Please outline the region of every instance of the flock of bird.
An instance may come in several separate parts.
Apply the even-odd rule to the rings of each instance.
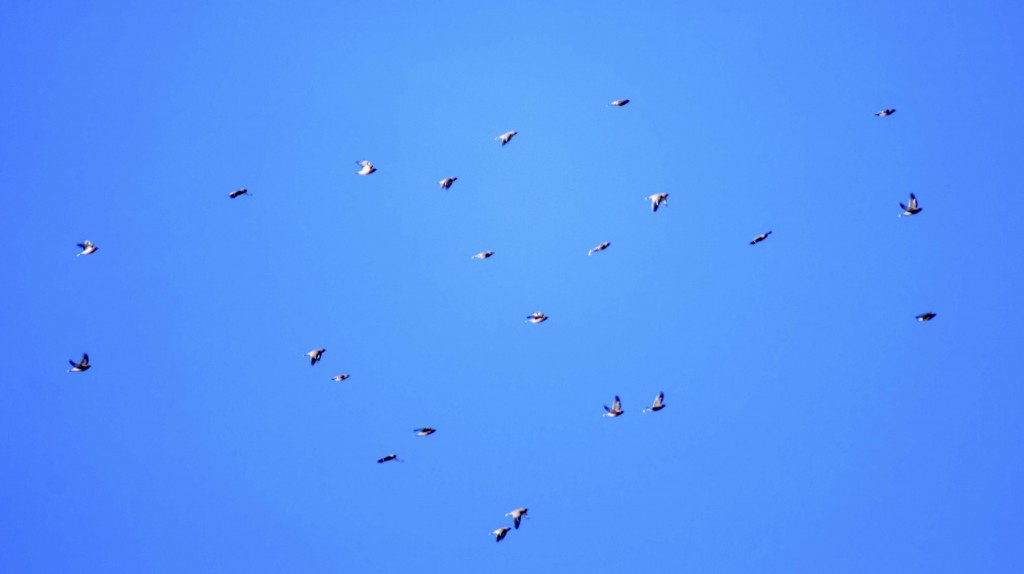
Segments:
[[[513,518],[513,527],[504,526],[488,533],[498,542],[503,540],[511,529],[519,529],[522,518],[527,517],[528,508],[516,508],[504,516]],[[898,217],[917,215],[922,210],[915,195],[911,193],[907,204],[900,203],[901,212]],[[624,414],[620,397],[615,396],[611,407],[604,406],[604,417],[616,418]],[[650,203],[652,212],[657,212],[661,206],[667,206],[668,193],[655,193],[646,198]],[[71,368],[67,372],[83,372],[90,369],[89,356],[86,352],[79,361],[70,360]],[[651,406],[643,409],[642,413],[657,412],[665,408],[664,393],[660,392],[655,398]],[[312,367],[320,362],[327,349],[318,347],[302,355],[308,357]],[[361,176],[367,176],[377,171],[372,162],[367,160],[362,160],[355,163],[361,167],[356,173]],[[82,250],[78,256],[95,254],[99,249],[91,241],[86,240],[76,246]],[[527,323],[538,324],[545,322],[549,317],[538,310],[527,317]],[[505,147],[519,132],[509,131],[495,138]],[[452,176],[439,180],[440,190],[448,190],[459,178]],[[412,429],[416,436],[424,437],[434,434],[437,430],[430,427]],[[588,256],[608,249],[612,243],[606,241],[588,250]],[[748,244],[755,245],[764,241],[773,233],[769,230],[753,238]],[[229,193],[229,198],[234,199],[244,195],[251,196],[247,188],[241,188]],[[933,312],[927,312],[916,316],[916,320],[920,322],[930,321],[937,315]],[[493,250],[474,254],[471,259],[484,260],[494,256]],[[394,452],[377,460],[378,464],[395,460],[402,462]],[[622,107],[631,102],[627,98],[611,102],[607,106]],[[338,382],[350,379],[350,374],[344,373],[333,376],[330,380]],[[887,117],[894,113],[896,109],[885,109],[873,114],[879,117]]]

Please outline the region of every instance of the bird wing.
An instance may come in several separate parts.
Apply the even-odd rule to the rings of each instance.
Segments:
[[[83,354],[83,356],[80,362],[80,365],[84,367],[84,366],[88,366],[89,361],[89,357],[88,354]]]
[[[616,411],[621,411],[621,402],[619,396],[615,396],[615,399],[613,403],[613,410]]]
[[[916,197],[912,192],[910,195],[910,199],[909,204],[910,208],[915,209],[919,206],[918,205]]]
[[[522,516],[522,514],[517,511],[513,511],[514,526],[517,530],[519,528]]]
[[[664,393],[662,392],[656,397],[654,401],[653,406],[657,407],[662,405],[664,397]]]

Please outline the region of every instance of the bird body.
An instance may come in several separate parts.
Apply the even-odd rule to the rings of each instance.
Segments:
[[[655,412],[659,411],[665,407],[663,403],[664,399],[664,393],[662,392],[657,396],[656,396],[653,403],[651,407],[646,408],[641,412]]]
[[[613,417],[611,418],[617,417],[623,414],[624,412],[621,407],[621,402],[619,396],[615,396],[614,402],[611,408],[604,406],[606,412],[604,416]]]
[[[511,131],[504,133],[494,139],[501,141],[502,146],[505,146],[513,137],[517,135],[518,131]]]
[[[351,376],[348,374],[341,374],[334,376],[331,380],[333,381],[340,382],[348,379]]]
[[[606,249],[610,246],[610,242],[605,242],[593,248],[588,251],[588,256],[592,255],[593,253],[602,251]]]
[[[81,243],[76,245],[80,248],[84,250],[76,256],[88,255],[93,253],[99,249],[89,240],[86,240]]]
[[[878,112],[874,114],[875,116],[884,117],[891,115],[897,110],[894,109],[885,109],[883,110]]]
[[[931,320],[936,317],[936,314],[932,312],[928,312],[920,315],[916,316],[916,320],[919,322],[926,322]]]
[[[229,198],[233,199],[239,197],[239,196],[248,194],[248,190],[246,188],[243,188],[236,190],[229,193]]]
[[[619,100],[616,100],[607,105],[611,106],[620,107],[627,105],[631,101],[628,99],[623,99]]]
[[[908,204],[905,205],[902,203],[899,204],[904,211],[898,217],[907,216],[911,216],[916,214],[923,210],[919,207],[918,202],[915,195],[911,192],[910,197]]]
[[[413,429],[417,436],[428,436],[436,432],[436,429],[429,427],[423,427],[425,428]]]
[[[397,459],[397,455],[393,453],[382,458],[377,460],[377,463],[381,464],[392,460],[396,460]],[[399,462],[403,462],[400,459]]]
[[[89,358],[88,354],[83,354],[82,359],[76,364],[73,360],[68,360],[72,367],[66,372],[83,372],[87,370],[92,366],[89,363]]]
[[[452,185],[458,178],[456,177],[449,177],[439,181],[440,189],[443,190],[449,190]]]
[[[527,321],[534,324],[540,323],[545,321],[549,318],[541,312],[534,312],[532,315],[527,317]]]
[[[645,198],[651,201],[651,206],[652,212],[656,212],[661,205],[667,205],[667,201],[668,193],[661,193],[659,194],[654,194]]]
[[[311,366],[319,362],[325,350],[324,348],[319,348],[306,353],[303,355],[310,357],[310,362]]]
[[[762,234],[756,237],[751,241],[750,240],[750,245],[754,245],[763,241],[770,235],[772,234],[772,230]]]
[[[505,515],[506,517],[511,516],[514,522],[514,528],[518,530],[522,518],[527,516],[528,508],[518,508],[510,512]]]
[[[507,534],[511,529],[510,527],[503,527],[493,531],[488,534],[494,535],[497,543],[504,539]]]
[[[494,251],[486,251],[488,252],[483,252],[476,254],[471,258],[475,259],[485,259],[489,258],[494,255]]]
[[[360,171],[356,172],[357,174],[365,176],[373,173],[377,170],[370,161],[365,160],[361,160],[356,162],[356,164],[362,166]]]

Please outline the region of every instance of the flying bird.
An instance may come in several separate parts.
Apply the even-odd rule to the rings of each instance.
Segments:
[[[920,315],[916,316],[916,320],[919,322],[924,322],[932,320],[937,315],[932,312],[928,312]]]
[[[425,428],[413,429],[417,436],[428,436],[436,432],[436,429],[429,427],[423,427]]]
[[[656,194],[646,197],[651,202],[651,207],[653,212],[656,212],[661,205],[667,205],[667,201],[668,193],[662,193]]]
[[[83,243],[77,244],[77,248],[78,247],[84,250],[76,256],[88,255],[93,253],[99,249],[89,240],[85,240]]]
[[[607,411],[604,416],[613,417],[613,418],[621,415],[625,412],[621,408],[621,402],[619,396],[615,396],[615,399],[611,408],[604,406],[605,410]]]
[[[456,177],[449,177],[444,179],[439,182],[440,188],[442,190],[448,190],[452,185],[458,178]]]
[[[902,203],[899,204],[904,211],[898,217],[906,216],[910,216],[914,215],[918,213],[923,210],[918,205],[918,201],[913,193],[911,192],[909,202],[906,206]]]
[[[483,252],[476,254],[471,258],[475,259],[485,259],[489,258],[494,255],[494,251],[486,251],[488,252]]]
[[[371,162],[366,160],[362,160],[355,163],[363,167],[356,173],[363,176],[368,175],[374,173],[376,169]]]
[[[593,253],[602,251],[606,249],[610,246],[610,242],[605,242],[593,248],[588,251],[588,256],[592,255]]]
[[[527,516],[528,508],[518,508],[510,512],[505,515],[506,517],[510,516],[513,518],[514,524],[515,529],[518,529],[522,518]]]
[[[398,460],[398,462],[403,462],[402,460],[398,459],[396,454],[392,453],[382,458],[377,460],[377,463],[384,463],[393,460]]]
[[[772,230],[762,234],[756,237],[751,241],[750,240],[750,245],[754,245],[763,241],[770,235],[772,234]]]
[[[229,198],[233,199],[239,197],[239,196],[248,194],[248,190],[246,188],[243,188],[236,190],[229,193]]]
[[[68,373],[73,372],[82,372],[87,370],[91,367],[89,364],[89,358],[88,354],[83,354],[82,358],[77,364],[73,361],[69,360],[70,365],[71,363],[72,368],[67,371]]]
[[[664,397],[664,393],[662,392],[657,396],[656,396],[653,403],[651,407],[643,409],[642,413],[651,412],[656,412],[664,408],[665,406],[663,403]]]
[[[319,348],[306,353],[303,355],[310,357],[310,362],[311,366],[319,362],[325,350],[324,348]]]
[[[534,312],[532,315],[527,317],[527,321],[535,324],[540,323],[545,321],[549,318],[541,312]]]
[[[341,374],[334,376],[331,380],[333,381],[340,382],[348,379],[351,376],[348,374]]]
[[[624,106],[630,102],[630,100],[628,99],[622,99],[620,100],[616,100],[607,105],[611,106],[620,107]]]
[[[885,109],[883,110],[878,112],[874,114],[875,116],[884,117],[888,116],[892,114],[897,110],[893,109]]]
[[[502,146],[504,146],[519,132],[515,131],[509,131],[497,137],[496,139],[501,141]]]
[[[508,527],[503,527],[493,531],[488,534],[496,536],[496,542],[499,542],[504,539],[508,532],[512,529]]]

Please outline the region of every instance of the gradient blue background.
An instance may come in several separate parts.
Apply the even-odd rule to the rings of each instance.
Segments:
[[[1021,572],[1024,568],[1021,343],[1022,76],[1021,9],[1011,2],[345,2],[105,3],[9,1],[0,5],[0,223],[4,230],[0,439],[0,570],[7,572],[895,572]],[[531,518],[498,545],[486,536],[517,506],[529,506]],[[914,218],[896,218],[911,191],[925,210]],[[653,215],[644,196],[669,191],[669,206]],[[617,393],[627,413],[616,420],[600,416]],[[655,415],[639,412],[661,390],[669,407]],[[95,366],[85,374],[64,373],[86,351]],[[323,362],[311,368],[302,352],[326,346]],[[85,238],[100,247],[92,257],[74,257]],[[362,158],[380,169],[368,178],[354,175]],[[520,134],[504,149],[492,138],[510,129]],[[540,326],[523,321],[535,309],[552,317]],[[426,424],[440,431],[424,439],[410,431]],[[450,174],[460,179],[445,193],[436,184]],[[606,240],[611,249],[587,258],[586,250]],[[226,194],[241,186],[253,196],[231,201]],[[771,228],[769,240],[752,248],[747,241]],[[925,310],[939,313],[931,324],[913,321]],[[373,462],[394,451],[405,464]]]

